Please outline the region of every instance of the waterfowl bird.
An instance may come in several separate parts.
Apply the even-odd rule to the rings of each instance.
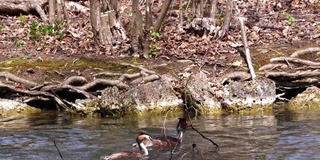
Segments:
[[[141,152],[141,150],[145,153],[137,152],[122,152],[114,153],[110,155],[103,157],[101,157],[101,160],[115,160],[127,158],[139,158],[145,156],[147,156],[149,153],[147,148],[144,144],[143,142],[146,140],[152,141],[152,138],[148,135],[144,133],[140,133],[136,139],[136,141]]]
[[[179,121],[176,128],[177,134],[178,135],[177,138],[169,136],[164,135],[158,136],[154,136],[152,137],[152,141],[147,140],[143,142],[146,147],[169,147],[171,148],[177,145],[178,144],[182,143],[182,141],[183,135],[186,130],[187,124],[187,122],[185,118],[179,118]],[[133,144],[134,147],[137,147],[137,144]]]

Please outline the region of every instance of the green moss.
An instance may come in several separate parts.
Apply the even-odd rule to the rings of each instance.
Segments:
[[[6,111],[1,111],[0,109],[0,116],[5,117],[13,116],[18,115],[29,115],[37,113],[40,113],[41,111],[40,109],[29,106],[24,106],[26,107],[18,108]]]
[[[42,60],[21,59],[11,59],[9,60],[8,60],[0,62],[0,69],[3,68],[8,68],[12,69],[8,71],[14,71],[21,69],[32,68],[38,67],[36,68],[38,68],[45,71],[46,70],[60,70],[63,68],[65,68],[65,63],[66,65],[67,61],[59,60],[61,61],[54,61],[46,60],[40,61]],[[5,70],[7,71],[9,70]]]

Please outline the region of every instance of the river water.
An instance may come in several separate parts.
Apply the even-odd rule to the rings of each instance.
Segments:
[[[249,159],[261,160],[259,159],[311,160],[320,159],[320,111],[310,111],[296,112],[285,109],[278,109],[273,114],[263,112],[254,115],[232,114],[216,115],[192,117],[192,125],[204,135],[212,140],[220,146],[218,153],[210,142],[203,138],[189,126],[185,134],[183,144],[176,148],[171,158],[175,160],[190,160],[215,159],[219,160],[224,159],[228,160]],[[66,114],[51,111],[40,114],[0,123],[0,160],[60,160],[58,149],[64,160],[89,160],[100,159],[100,157],[114,152],[125,151],[139,151],[132,147],[138,132],[143,129],[153,135],[159,135],[164,125],[165,116],[157,116],[141,118],[94,118],[72,117]],[[154,159],[165,160],[170,159],[170,149],[157,149],[150,150],[150,156],[143,159]],[[166,119],[165,124],[167,135],[175,135],[175,127],[179,116],[175,115],[169,115]],[[197,144],[196,148],[192,151],[192,144]]]

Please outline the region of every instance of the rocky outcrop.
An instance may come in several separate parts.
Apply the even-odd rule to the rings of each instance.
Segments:
[[[229,110],[233,110],[237,111],[245,109],[250,109],[254,107],[259,107],[268,106],[272,104],[276,99],[276,86],[274,82],[274,81],[264,77],[258,76],[255,80],[247,81],[230,81],[230,83],[226,85],[225,84],[224,93],[225,95],[223,103],[225,108]]]
[[[308,88],[303,92],[299,94],[289,102],[289,108],[294,109],[319,109],[320,97],[320,89],[317,87],[313,86]]]
[[[98,114],[102,116],[107,116],[122,115],[132,113],[141,113],[144,111],[153,112],[151,111],[163,112],[175,107],[182,105],[182,101],[176,94],[169,81],[164,78],[160,80],[139,85],[132,88],[125,92],[120,90],[116,87],[107,88],[102,91],[102,95],[100,99],[93,102],[91,101],[83,103],[81,104],[89,108],[96,105],[95,110],[90,109],[90,112],[83,112],[87,114]]]
[[[28,106],[27,104],[18,102],[13,100],[7,99],[1,99],[0,97],[0,117],[4,117],[11,116],[18,114],[27,114],[32,113],[39,112],[42,110],[32,107]]]
[[[6,72],[1,72],[0,77],[0,97],[10,97],[14,100],[26,103],[37,108],[61,109],[71,113],[83,115],[112,116],[125,115],[134,113],[162,113],[169,110],[179,109],[200,111],[202,113],[220,113],[223,109],[227,110],[238,111],[256,106],[261,107],[272,104],[276,98],[275,92],[276,88],[274,82],[264,77],[258,77],[253,81],[248,81],[247,73],[228,74],[220,78],[211,77],[209,73],[191,64],[185,64],[178,61],[171,66],[163,64],[150,70],[142,65],[123,63],[109,62],[107,66],[102,66],[102,70],[88,69],[87,64],[80,75],[66,76],[62,81],[46,82],[35,82],[26,80]]]
[[[203,111],[206,111],[221,110],[221,105],[220,103],[214,95],[214,94],[210,92],[210,91],[212,87],[208,78],[206,74],[202,72],[200,72],[196,74],[191,74],[185,77],[182,84],[181,89],[182,87],[181,94],[182,94],[184,98],[183,98],[188,107],[194,107]]]

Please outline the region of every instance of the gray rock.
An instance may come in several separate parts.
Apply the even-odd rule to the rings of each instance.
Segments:
[[[209,91],[211,87],[209,83],[209,80],[205,73],[201,72],[198,73],[193,75],[189,75],[191,76],[188,82],[188,78],[187,78],[183,85],[185,85],[187,90],[186,91],[189,105],[191,105],[199,109],[221,109],[221,105],[212,93],[209,92]]]
[[[240,82],[236,81],[231,81],[227,86],[226,84],[224,92],[225,94],[225,99],[223,103],[225,108],[229,109],[240,110],[253,107],[253,106],[257,106],[261,107],[271,105],[276,99],[276,86],[274,82],[274,81],[264,77],[259,76],[253,81],[244,81]]]
[[[308,88],[303,92],[299,94],[289,102],[289,108],[296,109],[319,109],[320,97],[320,89],[317,87],[313,86]]]
[[[33,107],[28,106],[27,104],[18,102],[13,100],[7,99],[1,99],[0,97],[0,116],[7,117],[5,116],[10,116],[18,114],[25,114],[37,112],[41,112],[39,111],[41,110]]]
[[[165,79],[161,79],[161,80],[139,85],[123,93],[115,87],[105,89],[102,93],[101,101],[101,108],[105,110],[113,111],[126,112],[138,112],[154,110],[156,109],[161,111],[166,110],[170,107],[178,106],[182,104],[182,100],[177,97],[174,90],[171,85],[170,82]]]

